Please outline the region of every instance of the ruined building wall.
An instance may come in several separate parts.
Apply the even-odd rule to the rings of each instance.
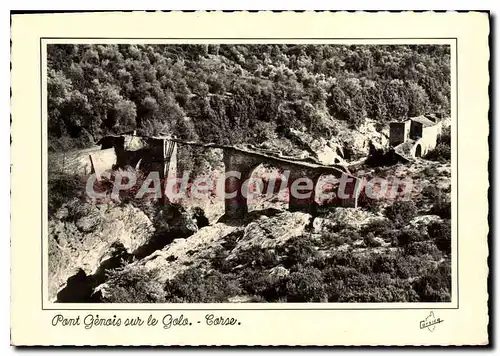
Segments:
[[[441,132],[442,127],[441,123],[436,124],[436,125],[423,128],[423,133],[421,142],[422,146],[422,156],[426,155],[429,152],[435,148],[437,144],[437,139]]]
[[[410,134],[410,138],[416,140],[423,137],[423,127],[422,123],[414,121],[411,121]]]
[[[92,168],[92,173],[95,173],[98,179],[99,179],[104,171],[114,168],[113,167],[116,163],[117,159],[116,154],[114,148],[107,148],[109,149],[104,149],[90,153],[89,157]]]
[[[166,172],[166,176],[171,179],[177,177],[177,143],[166,140],[165,143],[165,148],[166,156],[165,154],[167,165]]]
[[[390,123],[390,143],[392,146],[396,146],[402,143],[406,142],[410,134],[410,121],[408,120],[404,122],[396,122]]]

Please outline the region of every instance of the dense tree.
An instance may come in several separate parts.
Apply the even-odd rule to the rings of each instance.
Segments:
[[[104,135],[128,131],[134,128],[142,129],[147,134],[171,133],[179,137],[224,143],[255,142],[254,126],[264,131],[286,126],[307,130],[314,136],[331,132],[328,122],[343,120],[353,127],[358,126],[366,116],[384,123],[394,119],[435,111],[449,113],[450,97],[450,51],[448,46],[430,45],[395,46],[387,45],[287,45],[275,44],[253,45],[142,45],[119,44],[93,45],[54,44],[48,46],[48,132],[51,150],[63,150],[91,145]],[[265,140],[272,132],[259,132],[257,140]]]

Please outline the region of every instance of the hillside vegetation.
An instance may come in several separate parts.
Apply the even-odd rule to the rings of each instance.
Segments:
[[[48,105],[49,167],[48,192],[49,244],[49,300],[60,302],[144,303],[149,302],[448,302],[452,299],[451,276],[452,239],[451,234],[451,132],[448,119],[437,146],[427,157],[401,163],[379,161],[350,172],[365,177],[409,179],[414,183],[410,200],[363,200],[356,209],[321,204],[314,214],[286,211],[287,207],[276,195],[249,204],[250,212],[242,222],[219,219],[224,213],[224,201],[212,197],[165,203],[162,199],[135,198],[139,184],[120,194],[118,202],[110,198],[113,179],[103,180],[96,186],[106,197],[97,202],[85,195],[85,177],[78,176],[66,158],[67,152],[93,146],[102,136],[140,129],[145,135],[172,134],[183,139],[230,144],[251,144],[303,158],[313,157],[328,165],[335,156],[350,164],[388,148],[388,121],[434,112],[450,116],[450,57],[449,46],[232,45],[126,45],[48,45]],[[214,178],[224,172],[221,150],[199,150],[179,145],[178,171],[190,170],[190,179],[199,174]],[[262,165],[254,175],[266,178],[281,168]],[[123,168],[142,177],[132,166]],[[56,173],[61,165],[70,169]]]
[[[87,45],[60,44],[48,46],[48,132],[51,152],[90,146],[104,135],[141,128],[145,134],[172,133],[181,138],[222,143],[260,143],[285,129],[294,128],[322,137],[336,135],[340,123],[355,128],[367,117],[383,124],[393,119],[431,112],[449,113],[450,81],[449,46],[425,45],[402,46],[398,45],[357,46],[331,45],[288,45],[276,44],[254,45]]]

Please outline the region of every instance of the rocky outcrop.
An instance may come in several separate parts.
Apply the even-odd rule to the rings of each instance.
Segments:
[[[172,243],[144,258],[131,264],[126,268],[135,269],[158,270],[158,282],[164,283],[186,269],[192,267],[210,271],[212,267],[211,263],[217,255],[218,251],[223,250],[228,251],[228,261],[237,252],[257,246],[263,248],[284,244],[289,239],[301,235],[308,226],[311,216],[300,212],[283,212],[272,216],[261,215],[247,225],[234,225],[223,223],[218,223],[202,228],[198,232],[187,238],[176,239]],[[277,270],[269,272],[273,278],[279,278],[289,271]],[[106,284],[99,286],[100,292],[106,292]],[[228,249],[229,244],[233,245]]]
[[[202,209],[198,208],[185,208],[179,205],[165,205],[158,210],[154,217],[153,222],[157,231],[164,233],[173,234],[177,238],[184,238],[198,232],[198,224],[205,226],[208,225],[208,221],[203,220],[204,214]]]
[[[284,212],[273,217],[269,217],[264,215],[255,221],[250,223],[245,227],[242,238],[238,240],[238,245],[231,253],[228,258],[230,259],[240,252],[256,246],[262,249],[269,248],[273,248],[278,245],[281,245],[291,238],[302,235],[309,224],[311,217],[309,214],[298,212]]]
[[[287,137],[296,145],[300,148],[304,150],[310,155],[317,159],[318,163],[326,165],[342,164],[346,163],[343,157],[343,150],[342,145],[331,141],[328,141],[322,137],[317,138],[313,138],[310,134],[290,128],[287,133]]]
[[[409,225],[413,227],[418,228],[426,227],[432,223],[442,221],[442,220],[439,216],[435,215],[422,215],[416,217],[410,221]]]
[[[341,228],[345,226],[349,226],[357,229],[366,224],[378,218],[373,214],[364,210],[353,208],[338,208],[322,217],[318,217],[313,220],[313,233],[323,233],[332,231],[332,230]]]
[[[385,151],[389,145],[388,134],[387,129],[378,130],[376,121],[367,118],[364,123],[354,130],[346,127],[339,128],[338,133],[335,137],[332,137],[332,141],[338,144],[344,148],[344,157],[348,160],[355,160],[369,155],[371,151],[376,150],[381,151]]]
[[[70,277],[78,274],[88,276],[94,274],[106,260],[119,253],[132,254],[139,248],[148,242],[154,231],[153,224],[143,212],[131,205],[119,206],[112,204],[93,205],[76,200],[58,210],[53,220],[49,221],[48,227],[49,243],[49,299],[54,300],[58,291],[62,288]]]

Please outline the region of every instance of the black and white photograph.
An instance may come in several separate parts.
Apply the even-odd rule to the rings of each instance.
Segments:
[[[49,43],[46,50],[47,134],[47,197],[46,206],[48,237],[48,300],[55,303],[415,303],[452,301],[452,191],[451,46],[446,44],[379,44],[257,43],[133,44],[117,43]]]
[[[492,326],[492,204],[492,94],[491,59],[492,19],[488,11],[377,11],[107,11],[11,13],[10,166],[11,235],[10,240],[10,344],[18,346],[196,347],[251,346],[260,347],[399,346],[431,346],[488,345]]]

